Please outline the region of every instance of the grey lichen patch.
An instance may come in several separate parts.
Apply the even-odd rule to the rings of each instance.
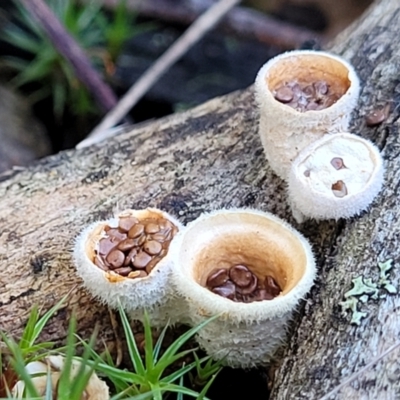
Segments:
[[[366,303],[370,297],[377,300],[379,290],[376,284],[372,283],[371,279],[367,279],[363,280],[363,277],[360,276],[352,280],[353,284],[353,288],[344,294],[346,301],[340,303],[344,312],[349,309],[350,309],[352,313],[352,317],[350,322],[360,326],[361,319],[367,316],[367,313],[362,312],[358,311],[357,306],[359,301]],[[354,296],[361,296],[358,298]]]
[[[365,303],[367,302],[369,298],[368,295],[363,295],[359,297],[359,300],[364,303]]]
[[[359,301],[366,303],[370,298],[375,300],[379,297],[382,298],[386,297],[386,294],[379,296],[379,289],[385,289],[390,294],[396,294],[397,290],[390,281],[388,273],[393,268],[392,261],[394,261],[390,259],[382,263],[378,263],[380,271],[379,279],[378,283],[373,283],[371,278],[365,278],[360,276],[352,280],[353,288],[346,292],[344,296],[346,300],[340,303],[343,312],[350,310],[352,314],[350,323],[360,325],[361,319],[366,317],[368,313],[359,311],[357,307]]]
[[[358,311],[357,307],[358,301],[358,299],[354,297],[350,297],[345,301],[340,303],[341,306],[343,311],[344,312],[349,309],[352,313],[352,317],[350,323],[353,323],[357,325],[360,325],[361,319],[367,316],[367,313]]]
[[[393,261],[391,258],[383,263],[378,263],[378,265],[380,270],[380,274],[379,285],[385,289],[388,293],[393,294],[397,293],[397,290],[390,281],[388,273],[393,267],[392,263]]]
[[[352,280],[354,286],[351,290],[345,293],[346,298],[354,296],[363,295],[370,295],[373,299],[377,299],[379,290],[376,284],[374,284],[370,278],[363,280],[363,277],[360,276]]]

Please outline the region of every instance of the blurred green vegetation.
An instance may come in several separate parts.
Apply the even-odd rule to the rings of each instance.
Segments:
[[[59,54],[46,34],[42,29],[17,0],[13,0],[14,10],[0,32],[0,39],[14,47],[14,55],[3,56],[1,62],[15,75],[10,84],[18,88],[29,88],[29,99],[33,104],[44,98],[51,97],[53,105],[53,114],[60,121],[67,109],[72,115],[80,116],[95,114],[99,111],[90,94],[83,85],[76,77],[73,69],[68,60]],[[148,29],[152,29],[153,25],[141,23],[137,23],[136,15],[127,11],[126,0],[121,0],[112,12],[106,12],[99,1],[93,0],[83,5],[76,0],[46,0],[49,6],[67,30],[87,54],[95,68],[107,79],[112,76],[116,62],[126,40]]]

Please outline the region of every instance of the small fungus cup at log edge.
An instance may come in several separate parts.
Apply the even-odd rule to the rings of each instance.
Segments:
[[[348,133],[338,133],[331,135],[327,135],[305,148],[293,162],[289,176],[288,185],[289,201],[296,219],[300,222],[305,218],[324,219],[331,219],[347,218],[358,214],[367,209],[382,188],[384,172],[383,161],[378,148],[370,142],[356,135]]]
[[[297,305],[305,296],[313,284],[315,273],[315,262],[310,245],[304,237],[288,224],[272,214],[250,209],[232,209],[215,211],[201,216],[187,225],[185,229],[179,232],[171,245],[170,251],[174,261],[173,279],[176,290],[186,301],[188,310],[189,323],[194,326],[215,315],[220,316],[199,331],[197,339],[200,345],[215,359],[221,359],[228,365],[235,367],[248,367],[266,364],[286,338],[285,329]]]
[[[31,378],[31,383],[42,398],[48,398],[48,386],[50,386],[52,393],[56,393],[59,382],[64,371],[65,374],[65,357],[56,355],[50,355],[39,361],[30,361],[25,367],[25,371]],[[93,371],[82,393],[82,399],[93,400],[110,400],[109,388],[104,381],[100,380],[96,373]],[[11,389],[12,398],[23,399],[26,395],[26,384],[24,380],[19,380]],[[78,374],[82,373],[82,369],[87,373],[89,368],[87,365],[85,368],[79,360],[72,360],[70,375],[71,379],[75,378]],[[47,382],[50,377],[51,383]]]
[[[273,170],[282,178],[286,180],[292,162],[301,150],[327,133],[346,131],[349,124],[351,113],[357,104],[360,87],[359,80],[355,71],[349,63],[340,57],[325,52],[306,50],[285,52],[269,61],[259,70],[255,83],[255,92],[260,114],[259,127],[259,132],[266,156]]]
[[[182,228],[182,224],[174,217],[158,209],[149,208],[144,210],[125,210],[110,220],[97,222],[86,228],[75,241],[74,257],[77,271],[79,276],[83,279],[85,287],[97,298],[115,309],[119,302],[133,319],[142,319],[144,308],[148,311],[152,325],[161,326],[169,321],[173,323],[179,318],[174,302],[178,300],[171,287],[171,271],[173,262],[169,254],[169,248],[177,232]]]

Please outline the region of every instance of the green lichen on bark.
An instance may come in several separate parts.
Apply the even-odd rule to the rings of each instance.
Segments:
[[[397,289],[390,281],[388,273],[392,268],[392,258],[382,263],[377,262],[380,271],[378,283],[373,283],[371,278],[367,278],[360,276],[352,280],[353,286],[352,288],[344,294],[346,300],[339,303],[345,315],[347,310],[351,310],[351,318],[350,323],[360,325],[361,319],[367,317],[368,313],[359,311],[358,306],[358,302],[367,303],[369,299],[385,298],[387,294],[381,294],[379,297],[379,289],[385,289],[389,294],[393,294],[397,293]]]

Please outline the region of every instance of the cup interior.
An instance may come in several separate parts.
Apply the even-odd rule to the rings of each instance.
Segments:
[[[246,265],[259,279],[263,279],[268,275],[273,277],[282,290],[281,295],[285,295],[293,289],[305,273],[308,260],[304,245],[300,239],[300,235],[279,221],[264,215],[243,212],[227,213],[221,213],[212,215],[193,224],[186,230],[180,251],[180,263],[190,269],[194,281],[204,287],[211,271],[217,268],[228,268],[238,264]]]
[[[330,87],[330,92],[342,97],[347,91],[351,84],[349,77],[349,71],[346,65],[335,59],[323,55],[315,54],[295,54],[278,59],[271,67],[265,77],[266,83],[271,92],[291,81],[295,81],[302,85],[308,85],[318,81],[325,81]]]
[[[85,252],[87,257],[91,262],[94,268],[99,268],[94,262],[97,252],[100,240],[107,235],[104,229],[108,226],[113,228],[117,228],[119,219],[126,217],[136,217],[140,222],[147,219],[160,220],[168,220],[172,228],[173,236],[179,229],[175,222],[170,219],[162,212],[156,209],[145,209],[143,210],[126,210],[116,215],[118,216],[107,221],[102,221],[95,225],[89,233],[85,242]],[[148,276],[142,277],[127,278],[114,272],[114,271],[111,267],[110,270],[105,271],[106,278],[114,282],[117,281],[122,281],[126,279],[145,279],[153,273],[148,271]],[[153,268],[157,269],[161,260],[166,256],[162,253],[159,255],[154,255],[153,257],[155,261]],[[129,249],[125,251],[125,256],[129,253]],[[168,252],[168,247],[166,247],[166,252]],[[127,232],[122,230],[122,231],[118,228],[122,232]],[[119,240],[115,243],[118,244]]]
[[[93,262],[93,260],[96,254],[95,251],[97,244],[104,234],[104,229],[108,223],[102,222],[98,224],[97,224],[90,233],[89,232],[88,238],[85,244],[85,249],[87,257]]]

